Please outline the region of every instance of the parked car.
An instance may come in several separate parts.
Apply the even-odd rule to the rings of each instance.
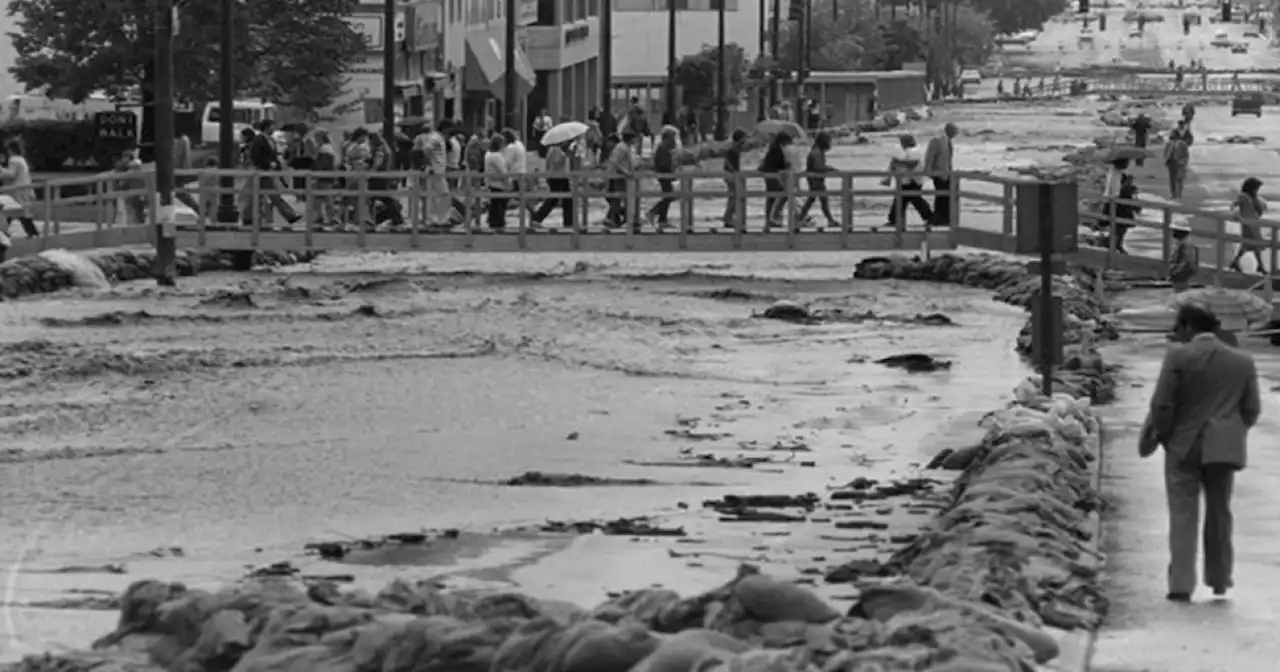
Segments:
[[[982,82],[982,78],[979,71],[970,69],[971,70],[964,70],[961,75],[961,83],[967,85],[980,85]]]
[[[1262,110],[1265,100],[1262,92],[1244,92],[1236,94],[1233,98],[1231,109],[1232,118],[1238,114],[1252,114],[1259,118],[1262,116]]]
[[[1262,37],[1259,32],[1255,30],[1248,30],[1243,33],[1242,37],[1245,38],[1258,39]]]
[[[1248,43],[1234,43],[1230,49],[1231,53],[1236,54],[1247,54],[1249,51],[1249,47]]]

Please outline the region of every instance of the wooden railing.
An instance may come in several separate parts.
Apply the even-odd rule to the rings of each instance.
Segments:
[[[1200,260],[1202,271],[1208,273],[1214,286],[1260,289],[1267,300],[1274,301],[1274,290],[1270,275],[1274,273],[1280,256],[1280,219],[1264,218],[1242,222],[1234,213],[1226,211],[1212,211],[1164,201],[1107,198],[1098,193],[1084,195],[1082,199],[1081,218],[1083,223],[1109,228],[1112,222],[1131,226],[1128,236],[1132,237],[1135,231],[1155,231],[1161,242],[1160,255],[1156,257],[1120,253],[1116,247],[1116,237],[1109,234],[1106,248],[1098,248],[1103,256],[1092,255],[1097,263],[1106,267],[1154,271],[1164,278],[1173,248],[1171,229],[1176,220],[1194,218],[1213,222],[1211,230],[1192,228],[1190,238],[1203,250],[1207,246],[1210,252],[1207,259],[1203,253]],[[1229,265],[1236,248],[1243,243],[1262,252],[1266,259],[1267,276],[1249,275],[1230,270]],[[1113,218],[1105,213],[1112,212],[1117,204],[1140,208],[1143,214],[1158,213],[1156,217],[1128,218]],[[1228,232],[1229,224],[1234,222],[1254,227],[1259,235],[1257,239],[1246,238],[1239,234]]]
[[[152,223],[156,221],[155,178],[153,169],[128,172],[111,172],[41,181],[29,186],[0,185],[0,213],[11,220],[8,232],[14,244],[9,256],[20,256],[55,247],[83,249],[145,243],[153,240]],[[40,234],[35,240],[27,238],[19,221],[21,213],[35,221]],[[34,192],[34,200],[21,207],[17,196],[26,191]]]

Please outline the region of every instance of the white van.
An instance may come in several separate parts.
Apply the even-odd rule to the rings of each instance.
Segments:
[[[242,129],[255,126],[264,119],[275,119],[275,108],[274,104],[255,101],[234,101],[232,118],[235,133],[237,138]],[[200,118],[200,125],[201,131],[200,144],[218,144],[221,120],[220,105],[216,102],[212,102],[205,105]]]

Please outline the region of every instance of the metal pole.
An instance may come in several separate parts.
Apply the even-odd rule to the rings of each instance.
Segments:
[[[221,0],[219,99],[219,166],[223,171],[236,169],[236,142],[233,117],[234,97],[234,0]],[[234,190],[235,180],[231,177],[221,177],[220,182],[220,193],[217,217],[218,222],[226,224],[236,223],[239,219]],[[237,261],[237,267],[244,265]]]
[[[612,79],[612,41],[613,23],[612,19],[613,9],[613,0],[601,0],[600,31],[599,63],[601,76],[600,86],[601,106],[601,114],[609,120],[610,126],[606,127],[605,119],[599,120],[604,133],[611,133],[614,129],[612,125],[613,84]]]
[[[768,30],[768,18],[766,6],[767,0],[759,0],[758,13],[759,11],[759,52],[761,56],[768,54],[773,55],[768,49],[768,42],[767,38]],[[765,85],[763,83],[757,92],[758,96],[757,102],[758,108],[757,114],[764,117],[768,100]]]
[[[1057,337],[1054,331],[1056,320],[1053,311],[1053,256],[1054,239],[1052,219],[1053,209],[1051,202],[1053,188],[1048,184],[1041,184],[1038,189],[1040,222],[1038,234],[1038,241],[1040,249],[1041,279],[1040,295],[1041,307],[1040,334],[1039,332],[1042,375],[1042,391],[1047,396],[1052,396],[1052,373],[1054,365],[1054,343]]]
[[[773,0],[773,14],[771,22],[772,33],[771,36],[771,47],[770,54],[775,59],[780,58],[780,22],[781,0]],[[778,88],[776,83],[771,76],[769,79],[769,102],[770,106],[776,105],[778,101]]]
[[[506,126],[513,129],[520,129],[522,125],[520,106],[517,100],[518,96],[516,60],[516,34],[518,6],[516,0],[505,0],[506,19],[505,24],[504,79],[503,100]]]
[[[677,63],[676,33],[677,15],[677,0],[667,0],[668,6],[668,30],[666,83],[664,96],[665,100],[664,124],[674,124],[676,119],[675,100],[675,71]]]
[[[796,24],[797,45],[796,52],[797,62],[795,80],[795,95],[794,112],[797,122],[803,125],[806,120],[799,118],[803,113],[802,101],[803,97],[803,85],[805,77],[805,66],[807,46],[807,25],[806,16],[809,5],[808,0],[790,0],[794,2],[805,2]]]
[[[172,286],[176,284],[176,236],[173,200],[174,180],[174,167],[173,72],[172,43],[174,24],[174,11],[173,0],[158,0],[155,21],[156,44],[154,77],[155,186],[159,200],[155,225],[156,255],[153,272],[160,286]]]
[[[718,64],[715,139],[723,142],[727,137],[726,99],[728,94],[727,83],[726,40],[726,0],[718,0],[717,33],[717,58]]]
[[[397,145],[396,130],[395,98],[396,94],[396,73],[395,69],[396,57],[395,29],[396,11],[395,0],[384,0],[384,8],[383,83],[383,134],[393,156]]]

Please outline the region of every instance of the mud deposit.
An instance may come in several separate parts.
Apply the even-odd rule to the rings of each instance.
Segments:
[[[910,542],[946,499],[950,475],[920,470],[940,448],[970,445],[983,436],[976,420],[1003,402],[1022,371],[1014,346],[1023,311],[991,300],[990,292],[937,285],[850,280],[852,254],[760,255],[667,258],[471,256],[454,268],[429,255],[395,257],[395,274],[345,273],[339,258],[309,274],[199,275],[172,291],[127,284],[95,296],[79,291],[7,303],[0,315],[0,427],[7,439],[0,457],[0,530],[8,572],[6,657],[62,646],[82,647],[112,626],[111,597],[142,576],[212,587],[248,574],[326,580],[373,589],[396,577],[439,580],[454,588],[500,588],[592,606],[616,591],[659,585],[687,594],[714,588],[745,561],[784,581],[813,584],[828,599],[855,597],[843,581],[877,574],[879,565]],[[951,362],[950,369],[921,373],[875,363],[905,353]],[[828,318],[791,322],[760,317],[781,299]]]

